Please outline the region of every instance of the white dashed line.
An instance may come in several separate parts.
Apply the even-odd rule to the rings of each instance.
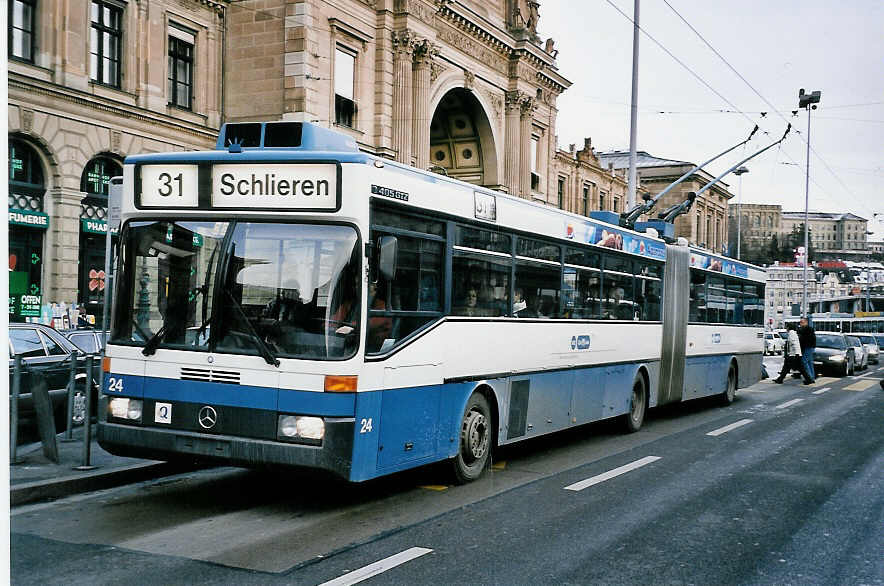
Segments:
[[[613,478],[646,465],[658,460],[662,458],[655,456],[649,456],[593,477],[586,479],[565,487],[565,490],[580,491],[594,485]]]
[[[330,581],[324,583],[319,586],[347,586],[358,583],[421,556],[434,551],[430,549],[418,547],[414,547],[356,570],[350,572]]]
[[[728,432],[732,430],[743,426],[754,421],[751,419],[744,419],[712,431],[705,434],[708,436],[718,436]]]
[[[776,406],[777,409],[782,409],[794,405],[803,401],[803,399],[798,398],[800,399],[794,399],[781,404]]]
[[[830,387],[825,387],[823,388],[822,388],[813,392],[812,394],[816,394],[815,395],[824,393],[830,390]]]

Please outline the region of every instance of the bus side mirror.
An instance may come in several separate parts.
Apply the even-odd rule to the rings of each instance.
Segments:
[[[379,255],[378,256],[378,268],[381,275],[388,281],[392,281],[395,276],[397,266],[398,246],[398,239],[394,236],[381,236],[378,242]]]

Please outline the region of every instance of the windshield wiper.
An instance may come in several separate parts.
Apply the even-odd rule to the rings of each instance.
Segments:
[[[262,356],[267,363],[276,367],[280,367],[280,362],[269,347],[255,330],[250,321],[242,309],[229,290],[225,290],[233,305],[240,317],[245,323],[248,329],[248,333],[256,342],[256,346]]]
[[[153,355],[165,335],[167,331],[167,324],[164,324],[146,343],[142,353],[143,355],[148,356]]]

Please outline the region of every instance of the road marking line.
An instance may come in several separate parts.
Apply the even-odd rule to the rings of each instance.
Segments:
[[[838,380],[836,377],[818,377],[816,380],[817,383],[822,384],[826,384],[834,382]]]
[[[813,392],[812,394],[821,394],[826,392],[830,390],[832,388],[830,387],[826,387],[824,388],[823,388]]]
[[[783,409],[803,401],[803,399],[798,398],[800,399],[794,399],[781,404],[776,406],[777,409]]]
[[[446,485],[423,485],[419,486],[419,488],[427,490],[442,492],[440,491],[446,491],[449,487]]]
[[[658,460],[662,458],[655,456],[648,456],[641,459],[601,474],[564,487],[565,490],[580,491],[591,486],[613,478],[646,465]]]
[[[869,388],[878,384],[878,382],[875,378],[875,380],[861,380],[854,383],[850,385],[844,387],[843,390],[854,391],[863,391]]]
[[[433,551],[432,549],[418,547],[414,547],[356,570],[350,572],[330,581],[324,583],[319,586],[349,586],[360,582]]]
[[[736,422],[718,429],[712,431],[705,434],[708,436],[718,436],[745,425],[754,421],[751,419],[743,419]]]

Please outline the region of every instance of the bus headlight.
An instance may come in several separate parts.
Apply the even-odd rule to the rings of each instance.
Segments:
[[[124,419],[141,422],[143,403],[141,400],[126,398],[115,397],[108,400],[108,414],[112,417],[120,419]]]
[[[278,438],[291,441],[300,441],[307,440],[307,443],[320,443],[324,436],[324,421],[321,417],[286,415],[280,415],[278,419]]]

